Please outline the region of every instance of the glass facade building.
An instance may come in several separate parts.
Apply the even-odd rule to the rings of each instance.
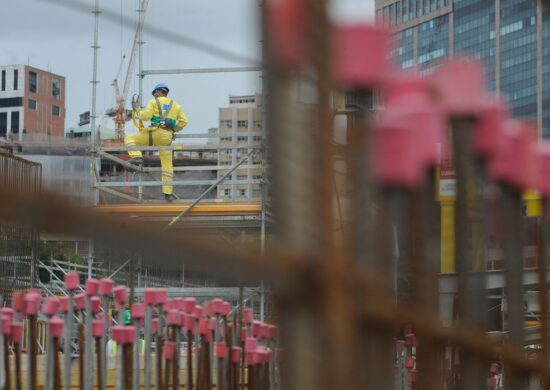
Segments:
[[[391,27],[395,32],[395,48],[392,54],[393,60],[403,69],[415,69],[421,74],[426,75],[432,73],[441,61],[460,54],[465,54],[482,62],[486,69],[487,87],[507,99],[515,116],[534,122],[542,136],[550,137],[550,11],[537,0],[376,0],[376,15],[379,22]]]

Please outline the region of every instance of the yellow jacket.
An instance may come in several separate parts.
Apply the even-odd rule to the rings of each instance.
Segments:
[[[186,116],[182,109],[180,104],[175,101],[174,100],[168,116],[166,111],[173,100],[167,97],[158,97],[159,101],[165,117],[176,121],[176,124],[174,128],[175,131],[179,131],[187,125],[188,121]],[[138,112],[138,119],[145,121],[150,121],[153,123],[158,122],[160,118],[158,107],[155,99],[153,97],[144,109]]]

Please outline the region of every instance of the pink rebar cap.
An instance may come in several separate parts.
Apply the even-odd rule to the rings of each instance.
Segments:
[[[243,311],[243,322],[247,324],[251,324],[253,320],[253,313],[251,308],[244,308]]]
[[[57,298],[53,297],[49,297],[44,300],[44,301],[42,305],[42,313],[47,316],[52,316],[56,314],[58,310],[59,306],[59,301]]]
[[[210,308],[213,314],[221,314],[222,311],[223,301],[224,300],[217,298],[210,300]]]
[[[387,83],[391,76],[391,65],[388,60],[388,55],[390,51],[390,32],[386,29],[376,25],[363,23],[343,25],[336,27],[331,57],[334,62],[334,76],[337,83],[347,88],[364,89],[376,87]]]
[[[155,290],[155,303],[159,305],[160,305],[164,304],[167,300],[167,290],[163,288],[158,288],[156,289]]]
[[[175,356],[175,343],[172,341],[166,341],[163,347],[163,355],[166,360],[173,360]]]
[[[70,272],[65,275],[64,281],[65,279],[65,285],[67,289],[72,291],[77,290],[80,284],[79,276],[78,273],[74,272]]]
[[[195,330],[196,318],[194,314],[184,314],[183,317],[183,325],[186,331],[189,332],[189,331],[193,334],[195,334]]]
[[[109,278],[102,278],[99,282],[99,295],[104,296],[110,296],[112,293],[113,288],[114,284],[113,280]]]
[[[63,313],[64,313],[68,312],[68,308],[69,300],[68,296],[62,296],[58,299],[59,301],[59,310]]]
[[[245,340],[246,340],[248,336],[247,334],[247,330],[244,326],[242,329],[241,327],[241,342],[245,342]]]
[[[256,338],[252,337],[247,337],[245,341],[245,351],[253,351],[255,350],[257,346],[257,342]]]
[[[156,289],[152,288],[146,288],[144,291],[144,303],[147,305],[154,305],[155,303],[155,297]]]
[[[86,295],[85,293],[81,293],[74,296],[74,300],[75,306],[77,310],[84,310],[85,308]]]
[[[23,324],[19,322],[13,322],[11,325],[11,340],[15,343],[20,343],[21,341],[23,329]]]
[[[11,317],[7,315],[1,315],[1,332],[3,335],[7,335],[11,334]]]
[[[160,319],[156,318],[152,320],[152,333],[154,334],[158,333],[159,329],[159,320]]]
[[[217,322],[216,318],[210,318],[209,322],[209,326],[208,326],[211,331],[213,331],[215,330],[217,326]]]
[[[50,320],[48,325],[49,329],[49,333],[51,337],[58,339],[62,337],[63,331],[63,320],[57,316],[53,316]]]
[[[200,319],[203,313],[203,307],[199,305],[196,305],[194,309],[194,315],[198,318]]]
[[[25,295],[24,299],[25,303],[25,315],[31,315],[33,316],[37,314],[40,309],[40,302],[41,298],[40,294],[39,294],[35,292],[30,292]]]
[[[306,31],[307,21],[306,0],[270,0],[265,3],[266,8],[267,36],[267,42],[274,59],[283,69],[290,70],[298,69],[301,64],[305,61],[307,56]]]
[[[480,113],[478,123],[476,124],[473,141],[473,147],[477,154],[481,156],[489,159],[493,157],[498,147],[498,140],[504,124],[508,116],[508,107],[502,100],[498,100],[493,97],[488,97],[488,103],[484,105]]]
[[[225,301],[222,304],[221,311],[221,315],[225,317],[229,315],[231,311],[231,306],[229,302]]]
[[[127,291],[126,286],[118,286],[113,289],[113,290],[115,301],[120,304],[122,304],[126,303],[127,299]]]
[[[252,326],[252,335],[253,337],[258,338],[260,337],[260,331],[262,323],[259,321],[253,321]]]
[[[173,310],[169,310],[167,316],[167,324],[173,326],[180,326],[181,324],[181,315],[179,311],[174,309]]]
[[[92,336],[96,338],[103,337],[105,334],[105,325],[103,320],[97,319],[92,321]]]
[[[137,319],[143,319],[145,316],[145,309],[146,305],[143,303],[133,303],[132,308],[131,314],[132,318]]]
[[[16,292],[13,294],[12,301],[12,306],[15,312],[24,312],[25,306],[25,300],[24,302],[25,293],[23,292]]]
[[[196,306],[196,299],[194,298],[185,298],[183,301],[183,305],[182,310],[187,313],[189,314],[194,312]]]
[[[135,339],[135,328],[132,326],[114,326],[112,329],[112,334],[113,340],[120,344],[130,344],[134,343]]]
[[[99,288],[99,284],[100,284],[99,280],[92,278],[86,280],[85,285],[86,296],[95,296],[98,294]]]
[[[200,335],[205,335],[211,332],[210,331],[208,324],[209,326],[209,321],[206,319],[203,319],[199,320],[198,330]]]
[[[438,69],[433,79],[436,90],[436,98],[439,103],[445,112],[451,115],[474,115],[479,114],[480,108],[484,103],[485,93],[484,89],[485,83],[483,68],[479,62],[462,60],[454,60],[442,64]]]
[[[226,358],[227,356],[227,344],[226,346],[225,342],[215,342],[215,356],[219,358]]]
[[[241,351],[242,351],[240,347],[232,347],[231,354],[231,359],[233,363],[239,363],[241,359]]]
[[[92,313],[97,314],[99,313],[101,309],[100,306],[101,301],[99,297],[97,296],[93,296],[91,299],[91,309]]]

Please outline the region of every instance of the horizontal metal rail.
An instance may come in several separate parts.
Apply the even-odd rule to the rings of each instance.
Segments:
[[[95,184],[98,187],[150,187],[162,185],[185,186],[202,186],[215,184],[218,180],[194,180],[184,181],[180,180],[176,181],[169,181],[163,182],[159,180],[155,181],[135,181],[119,182],[121,181],[113,182],[99,182]],[[224,182],[224,184],[239,185],[260,184],[261,180],[237,180],[235,181],[230,181]]]
[[[166,150],[181,151],[196,151],[219,150],[248,149],[262,149],[263,145],[253,144],[254,145],[246,144],[218,145],[210,145],[176,144],[169,146],[115,146],[101,147],[96,150],[96,152],[102,151],[105,152],[137,151],[162,151]]]
[[[254,72],[261,72],[263,67],[253,66],[251,67],[229,67],[207,68],[199,68],[177,69],[171,69],[149,70],[143,70],[141,73],[142,76],[152,75],[171,74],[200,74],[215,73]]]

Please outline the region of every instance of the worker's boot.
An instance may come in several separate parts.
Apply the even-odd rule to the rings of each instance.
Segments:
[[[169,203],[171,203],[177,198],[172,194],[164,194],[165,198],[165,201]]]
[[[140,167],[144,166],[143,165],[143,158],[141,157],[135,157],[137,158],[133,158],[128,161],[130,164]]]

